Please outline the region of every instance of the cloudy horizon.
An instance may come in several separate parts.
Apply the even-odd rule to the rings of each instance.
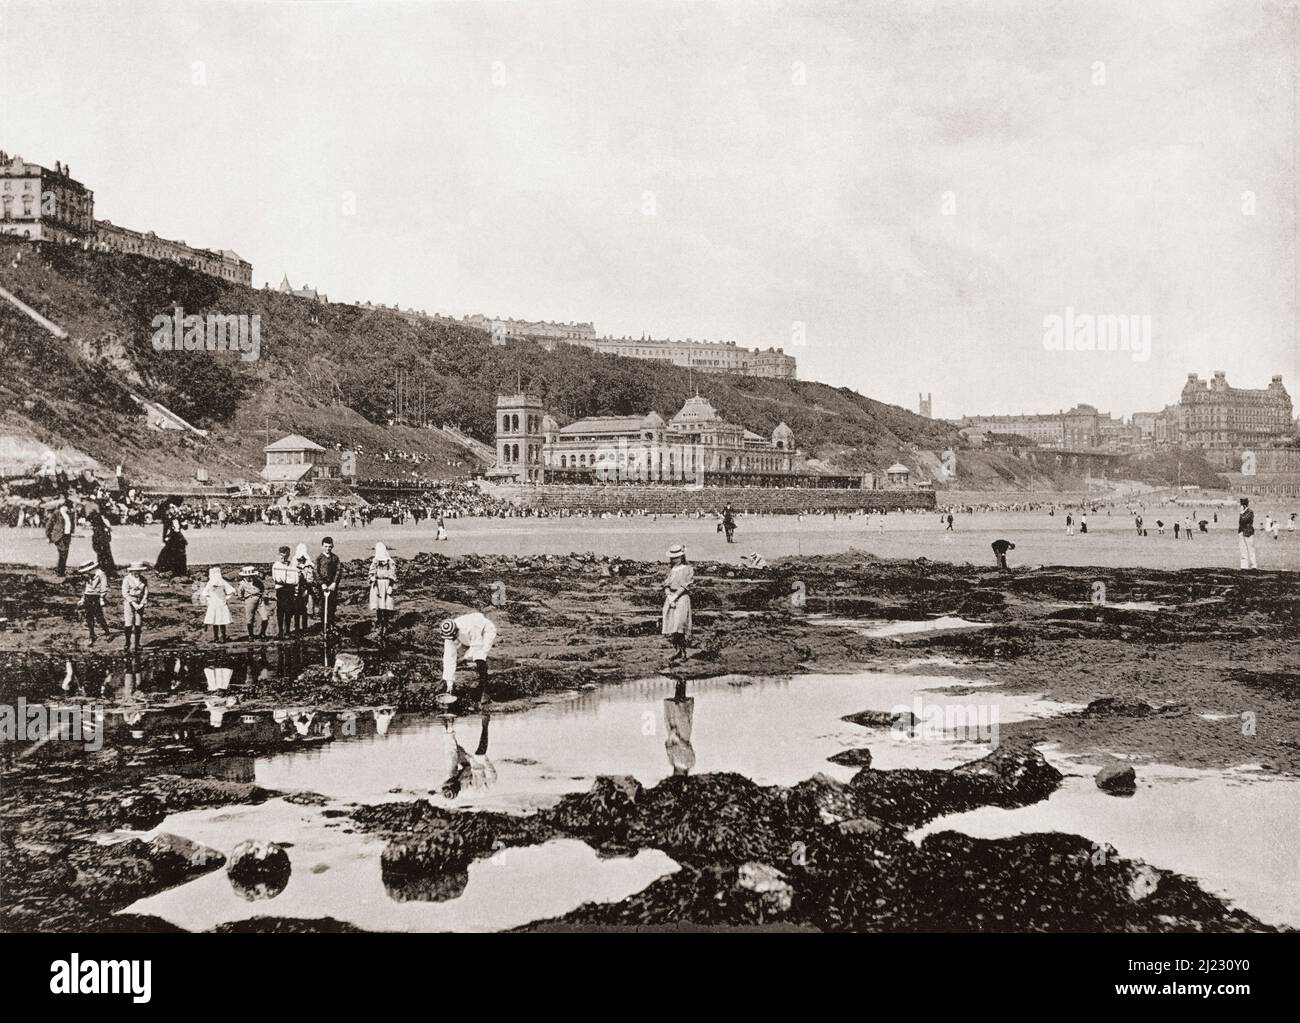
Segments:
[[[1187,374],[1224,370],[1233,386],[1262,388],[1276,372],[1297,397],[1296,49],[1300,46],[1296,3],[1159,0],[1153,3],[624,3],[460,3],[58,3],[10,0],[0,8],[0,147],[46,166],[63,160],[95,194],[96,217],[204,247],[234,249],[254,265],[254,284],[309,283],[337,301],[373,301],[445,313],[593,322],[601,334],[728,340],[796,355],[800,377],[845,386],[916,411],[918,392],[933,393],[935,415],[1056,411],[1082,401],[1121,415],[1175,403]],[[1150,352],[1051,350],[1044,337],[1053,318],[1150,317]]]

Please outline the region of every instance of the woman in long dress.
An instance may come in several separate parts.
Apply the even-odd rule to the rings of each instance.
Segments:
[[[693,568],[687,563],[685,548],[678,543],[668,550],[670,569],[664,583],[665,600],[662,612],[662,634],[670,639],[675,651],[669,663],[685,660],[692,627],[692,607],[689,589],[693,579]]]
[[[232,621],[227,601],[237,591],[222,576],[220,566],[211,566],[207,583],[200,592],[200,596],[206,598],[206,612],[203,624],[212,628],[214,642],[227,642],[227,628]]]
[[[375,543],[374,555],[369,570],[369,608],[375,612],[378,637],[381,644],[386,638],[388,624],[395,609],[396,566],[383,542]]]

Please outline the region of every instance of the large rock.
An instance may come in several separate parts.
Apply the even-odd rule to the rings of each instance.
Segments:
[[[843,716],[840,720],[868,728],[912,728],[916,723],[916,716],[911,710],[897,711],[866,710]]]
[[[794,891],[780,871],[765,863],[751,861],[741,865],[737,872],[737,886],[743,891],[755,893],[758,897],[765,914],[778,915],[788,913],[792,906]]]
[[[1136,784],[1135,770],[1131,765],[1118,762],[1113,762],[1102,767],[1095,776],[1095,782],[1098,788],[1109,793],[1119,795],[1131,795],[1135,792]]]
[[[841,751],[827,758],[829,762],[842,766],[859,767],[870,767],[872,762],[872,755],[870,749],[865,747],[860,747]]]
[[[1103,697],[1090,702],[1081,713],[1087,717],[1107,716],[1144,717],[1154,713],[1154,709],[1150,704],[1137,699],[1126,697]]]
[[[334,679],[340,681],[354,681],[362,676],[366,667],[361,657],[357,653],[342,652],[337,655],[333,670]]]
[[[157,826],[167,815],[166,806],[158,796],[148,793],[126,796],[119,805],[115,816],[121,825],[138,830],[147,830]]]
[[[149,843],[149,857],[161,872],[172,872],[181,875],[193,870],[208,870],[225,865],[226,859],[221,852],[186,838],[168,833],[163,833],[154,837]]]
[[[628,839],[628,831],[644,793],[643,786],[632,776],[600,776],[594,781],[590,790],[583,794],[565,797],[556,807],[555,820],[563,828],[584,833],[600,844],[622,844]]]
[[[288,855],[282,847],[274,843],[257,840],[244,840],[231,851],[227,867],[227,874],[236,893],[249,901],[273,898],[282,892],[289,882],[292,868]]]

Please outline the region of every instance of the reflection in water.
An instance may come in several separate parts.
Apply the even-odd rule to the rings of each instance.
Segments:
[[[686,696],[686,679],[679,679],[676,684],[674,696],[664,700],[664,712],[667,735],[664,746],[674,775],[686,775],[695,766],[696,756],[691,741],[693,727],[695,700]]]
[[[487,757],[491,716],[490,711],[484,710],[481,715],[481,725],[479,738],[475,753],[469,754],[457,739],[455,728],[456,716],[449,714],[440,715],[444,729],[444,747],[448,758],[449,774],[441,788],[442,796],[453,801],[467,784],[475,790],[484,790],[495,784],[497,777],[496,768]]]
[[[583,842],[566,838],[524,848],[510,848],[427,880],[386,878],[381,867],[384,838],[331,826],[318,809],[273,799],[259,805],[202,809],[174,815],[160,825],[156,832],[170,831],[224,852],[252,834],[280,845],[292,860],[292,875],[271,903],[251,903],[233,889],[225,871],[214,871],[125,907],[121,912],[154,915],[190,930],[209,930],[221,924],[269,914],[286,917],[332,918],[369,930],[406,931],[491,931],[517,927],[534,920],[560,916],[587,902],[618,902],[679,867],[660,850],[644,850],[633,856],[603,858]]]

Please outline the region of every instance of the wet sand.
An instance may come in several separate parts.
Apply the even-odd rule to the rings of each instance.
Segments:
[[[187,531],[190,563],[271,563],[279,546],[307,542],[314,556],[322,536],[332,535],[342,558],[367,556],[380,540],[401,559],[435,551],[446,556],[584,553],[655,561],[674,543],[685,543],[694,559],[738,561],[740,555],[758,551],[764,558],[861,552],[884,558],[926,559],[956,564],[992,565],[991,541],[1002,537],[1018,544],[1009,557],[1013,566],[1059,565],[1149,568],[1237,567],[1236,512],[1219,508],[1220,522],[1189,541],[1155,533],[1154,520],[1160,516],[1172,526],[1172,514],[1149,509],[1144,515],[1150,536],[1138,538],[1128,514],[1118,509],[1089,516],[1089,534],[1065,536],[1063,514],[1049,516],[1046,511],[959,514],[953,532],[946,532],[937,513],[895,513],[885,516],[741,516],[734,545],[727,545],[712,519],[679,518],[547,519],[460,519],[448,521],[449,541],[435,542],[436,526],[377,522],[360,529],[344,529],[337,523],[310,528],[252,525]],[[0,529],[0,562],[52,567],[56,554],[39,529]],[[160,526],[115,527],[112,550],[119,563],[141,558],[151,564],[160,551]],[[1257,533],[1256,546],[1260,569],[1300,570],[1300,531],[1289,534],[1282,528],[1277,541]],[[69,560],[74,565],[92,556],[88,535],[75,537]],[[1284,521],[1292,506],[1262,502],[1257,511],[1257,527],[1269,511]]]

